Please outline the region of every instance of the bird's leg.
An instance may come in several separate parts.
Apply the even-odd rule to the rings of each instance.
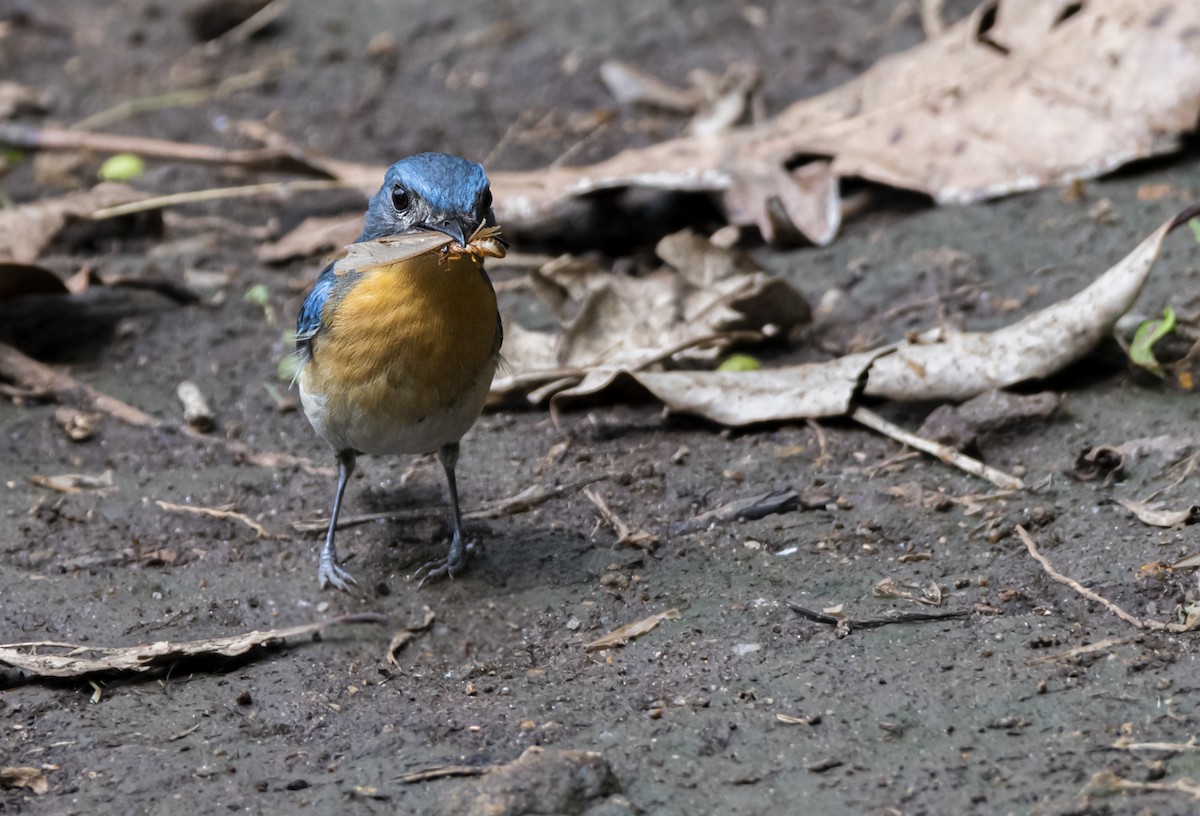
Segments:
[[[350,591],[350,585],[357,583],[350,574],[341,568],[337,561],[335,533],[344,493],[347,483],[355,468],[355,456],[352,450],[344,450],[337,453],[338,477],[336,492],[326,539],[319,556],[319,584],[321,589],[331,586],[344,591]]]
[[[467,556],[456,482],[455,468],[459,455],[460,447],[458,441],[441,446],[437,454],[446,474],[453,517],[453,535],[449,550],[445,558],[426,563],[415,574],[421,579],[418,588],[428,580],[441,577],[452,577],[462,572],[466,565]]]

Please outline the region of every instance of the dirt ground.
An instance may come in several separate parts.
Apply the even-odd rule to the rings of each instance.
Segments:
[[[344,627],[227,663],[184,662],[150,678],[44,683],[0,673],[0,765],[43,768],[50,790],[0,789],[0,813],[623,813],[1186,814],[1198,807],[1184,790],[1088,790],[1097,772],[1164,785],[1200,776],[1198,752],[1118,748],[1115,743],[1188,743],[1200,719],[1195,637],[1139,631],[1047,577],[1012,531],[1025,524],[1057,568],[1136,614],[1167,621],[1196,593],[1194,575],[1144,576],[1139,567],[1196,552],[1195,527],[1152,529],[1112,502],[1169,486],[1182,472],[1156,452],[1131,462],[1119,481],[1079,481],[1070,474],[1081,449],[1166,434],[1194,443],[1200,435],[1196,398],[1130,373],[1114,344],[1036,388],[1064,395],[1058,415],[983,437],[978,452],[1036,487],[1000,497],[991,486],[849,423],[787,424],[731,433],[642,404],[596,406],[551,419],[542,411],[491,411],[464,440],[459,480],[466,506],[596,477],[593,487],[630,526],[658,536],[650,549],[622,547],[578,488],[527,513],[469,522],[474,558],[462,577],[418,588],[405,577],[446,545],[446,512],[348,527],[338,541],[364,591],[353,596],[316,589],[316,534],[294,532],[292,523],[324,514],[333,493],[331,473],[240,464],[223,448],[102,418],[89,442],[67,439],[50,404],[0,400],[0,642],[47,640],[109,646],[226,636],[357,612],[382,613],[389,625]],[[750,59],[762,68],[765,111],[847,80],[882,55],[921,40],[916,2],[560,2],[352,5],[299,0],[263,35],[215,56],[202,53],[172,2],[133,0],[103,3],[1,1],[0,75],[51,92],[49,119],[67,124],[130,99],[264,69],[270,78],[251,89],[193,106],[135,115],[107,131],[222,144],[227,121],[254,118],[334,156],[383,164],[421,148],[463,153],[501,169],[589,159],[677,132],[678,118],[616,107],[595,76],[600,60],[617,56],[681,85],[688,70]],[[816,303],[834,286],[848,295],[792,355],[806,357],[940,323],[992,328],[1080,289],[1200,192],[1200,152],[1194,148],[1082,187],[1082,197],[1051,190],[981,206],[942,210],[902,195],[851,221],[832,247],[756,253]],[[87,262],[106,274],[185,280],[184,272],[228,273],[195,304],[125,317],[104,341],[52,345],[54,362],[101,391],[177,421],[176,383],[190,377],[210,396],[222,434],[261,452],[289,452],[330,468],[333,460],[299,412],[273,398],[284,332],[316,270],[314,260],[269,267],[254,260],[254,246],[310,216],[356,209],[362,202],[345,193],[188,206],[168,218],[160,235],[139,222],[122,232],[68,231],[45,262],[65,274]],[[348,513],[443,507],[444,481],[434,460],[367,460],[347,493]],[[867,618],[927,608],[872,592],[889,577],[914,594],[933,581],[960,619],[856,629],[846,637],[796,614],[786,602]],[[1184,229],[1171,238],[1136,311],[1197,314],[1200,249]],[[811,508],[679,534],[673,525],[736,499],[788,487],[829,497]],[[136,186],[164,192],[246,181],[234,171],[153,163]],[[404,781],[415,770],[510,764],[533,745],[543,762],[505,788],[497,774]],[[583,644],[615,628],[673,608],[680,616],[623,647],[588,653]],[[113,488],[62,495],[32,485],[28,477],[113,471]],[[263,539],[239,522],[165,512],[154,502],[235,507],[271,532]],[[56,191],[21,163],[2,182],[16,202]],[[437,620],[387,663],[391,634],[421,621],[427,605]],[[876,410],[914,430],[935,405],[877,405]],[[1173,508],[1197,502],[1195,475],[1162,494]],[[569,235],[575,247],[613,254],[600,231]],[[241,295],[264,283],[276,322]],[[517,236],[519,251],[546,251],[533,234]],[[674,214],[707,229],[710,214]],[[95,157],[76,172],[94,178]]]

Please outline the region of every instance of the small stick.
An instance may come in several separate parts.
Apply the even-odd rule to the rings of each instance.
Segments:
[[[271,539],[275,537],[265,527],[244,514],[236,511],[198,506],[176,504],[160,500],[156,500],[155,504],[165,511],[195,514],[220,519],[226,519],[239,521],[254,530],[257,538]]]
[[[277,195],[285,197],[293,192],[345,189],[353,189],[356,185],[336,180],[313,180],[309,181],[283,181],[231,187],[215,188],[164,195],[97,210],[90,215],[93,219],[100,220],[179,205],[261,195]]]
[[[786,605],[793,611],[814,622],[853,629],[858,628],[875,628],[900,623],[932,622],[950,619],[964,618],[970,615],[970,610],[935,612],[893,612],[884,617],[868,619],[854,619],[837,617],[813,610],[787,600]]]
[[[629,545],[643,547],[657,543],[657,539],[653,534],[641,529],[635,531],[610,507],[605,499],[589,487],[583,490],[584,495],[596,506],[601,516],[617,535],[617,546],[625,546]]]
[[[1195,630],[1198,626],[1189,624],[1164,623],[1155,620],[1139,618],[1127,612],[1115,603],[1085,587],[1076,581],[1056,571],[1047,558],[1040,553],[1034,540],[1020,524],[1015,529],[1031,556],[1036,560],[1051,579],[1072,589],[1083,597],[1100,604],[1121,619],[1138,629],[1147,629],[1181,634]]]
[[[858,407],[850,414],[851,418],[868,427],[897,441],[935,457],[970,474],[986,479],[1002,489],[1011,490],[1025,489],[1024,482],[1016,477],[989,466],[948,446],[909,432],[890,422],[869,409]]]
[[[494,770],[496,766],[490,765],[475,766],[467,765],[446,765],[407,774],[399,778],[402,783],[410,784],[452,777],[471,776],[480,776]]]

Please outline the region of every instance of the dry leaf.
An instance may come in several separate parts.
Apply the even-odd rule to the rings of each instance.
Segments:
[[[106,490],[115,489],[113,471],[110,469],[98,475],[80,474],[65,474],[54,476],[33,475],[27,478],[32,484],[58,492],[71,494],[80,493],[86,490]]]
[[[881,59],[858,78],[828,93],[796,102],[772,120],[712,137],[686,137],[623,152],[595,165],[492,174],[500,220],[513,223],[537,220],[567,198],[606,188],[632,186],[725,192],[730,218],[736,223],[757,224],[768,239],[797,229],[815,243],[827,243],[836,235],[837,217],[828,215],[829,201],[837,208],[836,180],[851,176],[926,193],[940,203],[966,203],[1105,173],[1129,161],[1175,149],[1180,134],[1192,130],[1200,110],[1200,51],[1190,39],[1200,23],[1200,3],[1155,4],[1137,0],[1089,0],[1068,16],[1062,13],[1070,3],[1001,0],[907,51]],[[830,156],[816,172],[829,179],[806,190],[791,165],[798,156]],[[981,34],[990,11],[995,10],[996,27]]]
[[[51,94],[46,90],[32,88],[7,80],[0,80],[0,121],[7,119],[19,111],[45,111],[49,106]]]
[[[254,631],[241,635],[181,642],[164,641],[127,647],[99,647],[44,641],[6,644],[0,645],[0,663],[43,677],[73,678],[103,672],[125,672],[144,673],[186,658],[207,657],[238,657],[254,648],[276,641],[313,635],[332,625],[385,622],[385,617],[370,613],[341,616],[310,624],[264,631]]]
[[[506,320],[505,357],[509,374],[495,380],[491,391],[498,399],[513,393],[535,393],[535,401],[546,392],[537,390],[553,382],[556,392],[574,384],[588,394],[587,372],[602,369],[613,375],[622,370],[642,370],[677,355],[710,361],[736,337],[786,332],[809,321],[811,313],[806,301],[790,284],[767,273],[745,253],[715,247],[708,240],[688,231],[662,238],[656,252],[670,266],[638,279],[615,274],[589,261],[565,255],[545,265],[532,276],[534,288],[559,321],[562,330],[555,333],[527,330],[511,315]]]
[[[1200,507],[1193,505],[1180,510],[1173,511],[1154,509],[1146,503],[1123,497],[1115,497],[1113,501],[1130,511],[1137,519],[1150,526],[1167,528],[1180,527],[1195,520]]]
[[[257,259],[265,263],[281,263],[295,258],[330,252],[353,242],[362,227],[362,215],[307,218],[296,227],[277,241],[260,246],[257,252]]]
[[[0,211],[0,259],[11,260],[26,263],[34,261],[50,241],[69,220],[89,217],[94,211],[147,198],[148,195],[121,184],[103,183],[90,190],[71,193],[61,196],[43,199]]]
[[[655,614],[633,623],[625,625],[585,645],[587,651],[595,651],[623,645],[632,640],[651,631],[663,620],[677,620],[681,618],[679,610],[674,608]]]
[[[400,650],[419,634],[428,630],[436,620],[436,616],[430,607],[424,606],[424,618],[420,624],[407,628],[399,630],[394,634],[388,646],[386,658],[388,663],[398,667],[399,663],[396,656]]]
[[[1129,254],[1081,292],[994,332],[980,333],[939,330],[894,345],[825,362],[752,371],[649,371],[613,362],[621,358],[663,360],[672,349],[651,350],[630,339],[584,333],[568,351],[580,355],[568,366],[554,367],[548,358],[555,336],[518,330],[511,374],[493,382],[493,396],[499,399],[523,391],[535,402],[551,395],[557,405],[582,397],[591,397],[609,388],[636,384],[653,394],[672,411],[697,415],[731,427],[761,422],[845,415],[859,395],[900,401],[965,400],[982,393],[1033,379],[1044,379],[1087,354],[1137,298],[1168,233],[1200,212],[1200,205],[1193,205],[1160,227]],[[620,312],[613,289],[595,282],[594,273],[572,269],[558,277],[563,301],[598,290],[613,301],[596,306],[597,314],[583,318],[612,332],[631,321]],[[638,329],[642,343],[670,334],[660,315],[671,298],[652,300],[635,284],[630,288],[651,305],[642,319],[659,321],[654,327]],[[584,350],[602,359],[585,368]]]
[[[15,788],[27,788],[37,795],[43,795],[49,791],[49,781],[42,771],[35,767],[23,766],[0,768],[0,788],[8,789]]]

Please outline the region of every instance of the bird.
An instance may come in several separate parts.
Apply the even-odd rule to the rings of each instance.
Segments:
[[[343,257],[324,268],[298,311],[296,337],[299,395],[304,412],[316,434],[333,448],[337,465],[337,482],[327,533],[318,558],[318,585],[348,591],[356,581],[338,562],[335,533],[345,491],[359,455],[436,454],[447,480],[454,530],[446,556],[418,569],[421,581],[458,575],[466,566],[467,556],[456,478],[461,438],[480,417],[500,356],[503,328],[492,283],[483,267],[483,255],[503,256],[504,241],[498,238],[489,180],[481,164],[449,154],[428,152],[401,159],[387,169],[382,186],[369,202],[361,235]],[[417,241],[418,251],[396,252],[388,243]],[[481,251],[471,238],[480,238]]]

